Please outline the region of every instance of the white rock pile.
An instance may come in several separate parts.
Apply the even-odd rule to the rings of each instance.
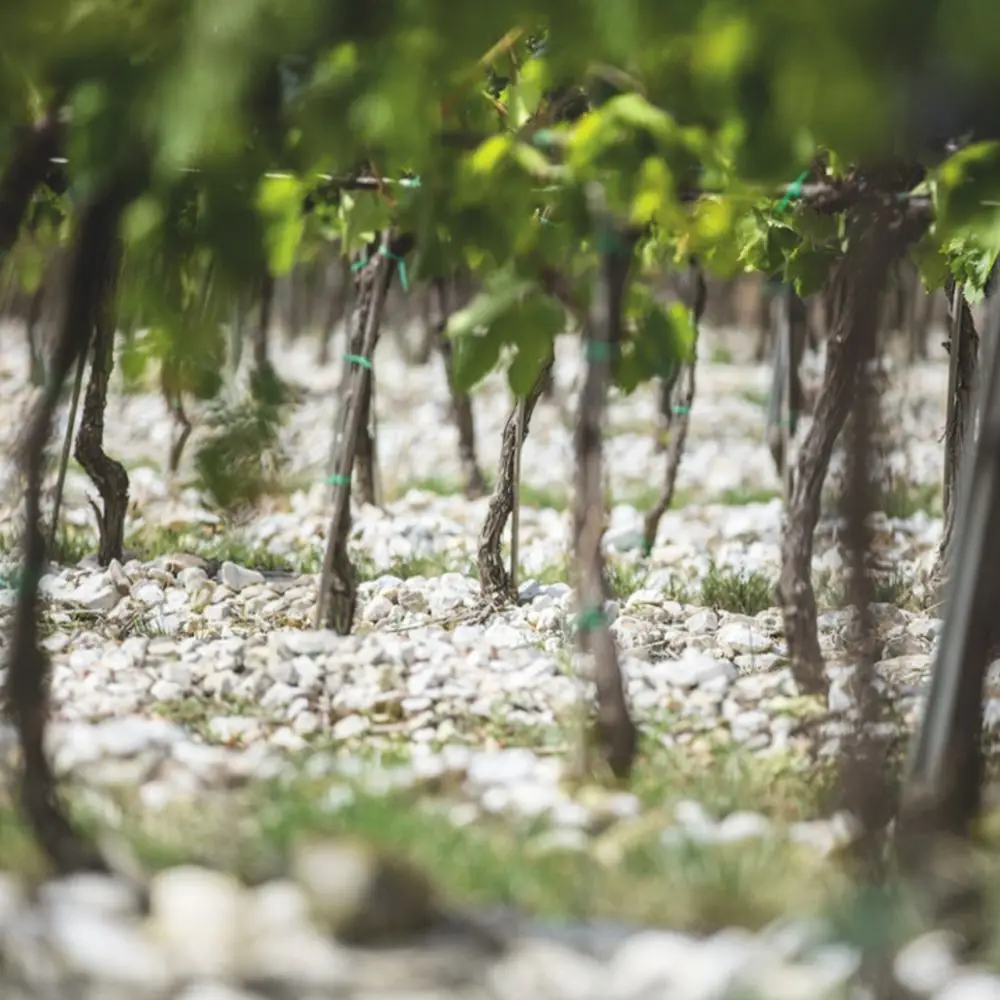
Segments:
[[[373,788],[416,786],[449,773],[461,791],[464,823],[489,814],[546,819],[563,845],[584,844],[593,829],[637,817],[642,807],[629,792],[585,802],[564,787],[566,760],[531,745],[531,733],[555,730],[593,696],[587,666],[574,652],[572,591],[556,571],[567,564],[569,516],[555,507],[523,510],[520,604],[480,624],[472,619],[480,591],[470,569],[486,504],[426,488],[431,478],[459,483],[460,469],[440,367],[406,368],[387,342],[376,360],[379,463],[394,501],[355,510],[351,547],[372,578],[361,586],[355,635],[342,637],[312,628],[318,578],[312,570],[323,551],[328,516],[327,455],[340,370],[313,365],[311,344],[294,344],[277,359],[281,374],[307,391],[284,433],[290,480],[305,484],[289,497],[269,500],[237,533],[245,548],[288,560],[288,572],[262,572],[229,558],[216,563],[184,550],[146,561],[53,567],[42,581],[47,649],[52,663],[51,755],[57,774],[103,797],[125,788],[151,811],[286,774],[293,753],[330,779],[329,796],[351,797],[347,774]],[[436,912],[426,887],[415,894],[425,909],[389,943],[359,942],[346,930],[383,887],[367,853],[335,846],[302,855],[292,877],[249,887],[208,868],[168,868],[140,891],[124,879],[89,876],[49,882],[33,893],[16,872],[0,875],[0,999],[168,1000],[517,997],[610,1000],[744,996],[807,998],[839,994],[858,972],[861,954],[812,925],[784,923],[757,935],[729,928],[703,939],[663,931],[562,929]],[[699,604],[700,584],[715,566],[774,578],[778,566],[781,512],[777,478],[763,439],[764,367],[704,365],[677,490],[692,502],[667,514],[648,560],[636,552],[643,510],[659,483],[664,458],[654,453],[655,399],[650,391],[612,402],[607,452],[615,505],[606,539],[609,558],[633,584],[608,608],[636,721],[666,746],[680,751],[725,743],[757,755],[834,755],[852,724],[852,609],[825,612],[818,623],[832,689],[826,703],[801,695],[789,670],[780,614],[774,606],[745,615]],[[171,423],[159,396],[115,394],[108,409],[106,448],[130,467],[134,525],[178,531],[221,524],[198,491],[163,474]],[[941,621],[885,602],[876,606],[881,656],[875,672],[894,709],[883,727],[902,740],[920,709]],[[946,368],[935,361],[898,380],[893,475],[920,484],[939,481]],[[845,813],[777,830],[767,816],[747,811],[716,818],[698,801],[677,802],[661,833],[665,847],[683,840],[726,844],[782,835],[827,855],[852,838],[853,820]],[[950,1000],[1000,996],[1000,978],[962,968],[951,940],[937,933],[910,942],[895,958],[895,977],[915,994]],[[934,560],[941,522],[919,510],[907,519],[874,518],[876,569],[902,573],[916,590]],[[540,404],[524,453],[523,482],[551,497],[565,497],[572,470],[571,431],[557,406]],[[0,358],[0,483],[17,483],[10,454],[30,395],[20,341],[3,331]],[[501,380],[491,379],[474,400],[482,465],[493,470],[508,403]],[[843,566],[836,518],[826,518],[818,530],[814,573],[834,576]],[[71,469],[64,506],[68,523],[89,526],[88,481]],[[17,565],[0,551],[0,617],[16,603]],[[391,770],[366,768],[371,753],[407,744],[409,761]],[[0,523],[16,525],[19,493],[11,484],[0,496]],[[524,734],[521,747],[502,748],[487,735],[493,725]],[[556,371],[565,388],[578,366],[569,345]],[[14,763],[14,734],[0,726],[0,763]],[[760,496],[760,502],[726,503],[726,491]],[[988,725],[1000,721],[1000,700],[990,701]]]

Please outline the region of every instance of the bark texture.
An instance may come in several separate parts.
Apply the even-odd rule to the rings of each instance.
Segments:
[[[948,304],[950,338],[946,346],[949,354],[949,380],[945,437],[945,453],[942,498],[943,503],[944,525],[933,579],[937,590],[942,590],[948,578],[952,561],[955,536],[956,493],[961,468],[973,445],[975,416],[974,394],[979,352],[979,340],[970,310],[961,290],[950,277],[945,289]]]
[[[878,327],[878,308],[889,265],[906,246],[899,227],[876,215],[866,206],[860,206],[847,213],[848,250],[834,268],[829,287],[830,324],[825,373],[812,424],[800,450],[782,548],[782,569],[778,586],[793,674],[804,692],[824,693],[828,687],[818,640],[815,595],[810,576],[814,534],[820,511],[821,493],[835,443],[851,407],[865,358],[869,356]]]
[[[364,402],[371,373],[371,362],[378,339],[386,295],[396,267],[395,261],[410,249],[413,240],[405,235],[394,237],[386,230],[377,246],[357,272],[357,294],[350,353],[365,361],[351,361],[338,421],[333,470],[333,510],[320,585],[316,619],[318,628],[330,628],[343,635],[350,634],[356,606],[357,574],[346,550],[350,525],[350,489],[359,437],[365,417]]]
[[[99,491],[101,508],[96,510],[99,533],[99,564],[106,567],[113,559],[124,561],[124,535],[129,496],[129,478],[124,465],[106,455],[103,444],[105,413],[109,383],[113,367],[114,351],[116,276],[121,263],[121,247],[116,245],[97,304],[97,312],[92,318],[93,333],[90,375],[84,400],[79,433],[76,441],[75,456]]]
[[[618,233],[612,243],[623,250],[602,256],[602,272],[595,286],[587,328],[587,369],[580,397],[574,442],[576,473],[574,505],[575,571],[578,608],[578,641],[580,652],[593,656],[593,675],[596,688],[596,740],[613,775],[622,778],[630,774],[637,746],[637,729],[631,719],[615,643],[603,611],[607,594],[602,547],[605,522],[603,486],[602,421],[612,369],[621,347],[623,301],[631,262],[633,241]]]
[[[72,826],[61,805],[45,749],[45,733],[48,711],[49,661],[39,642],[39,583],[46,566],[46,547],[40,524],[40,502],[46,450],[65,378],[88,349],[93,318],[98,311],[103,290],[106,286],[123,211],[141,185],[118,185],[102,193],[83,208],[73,246],[62,321],[52,363],[52,377],[30,418],[23,464],[26,481],[23,572],[9,645],[5,693],[7,709],[15,725],[21,750],[19,789],[21,807],[39,843],[59,873],[106,869],[103,858]]]
[[[516,404],[509,412],[504,426],[497,478],[488,506],[486,518],[480,535],[478,551],[478,572],[483,600],[491,607],[502,607],[517,596],[512,591],[510,578],[502,556],[502,537],[505,526],[514,509],[515,456],[517,445],[517,425],[519,408]],[[542,392],[547,372],[552,368],[555,358],[550,358],[524,401],[523,438],[528,436],[531,417]]]

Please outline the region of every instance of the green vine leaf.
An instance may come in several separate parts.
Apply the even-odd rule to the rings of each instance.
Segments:
[[[794,284],[797,294],[803,298],[823,289],[827,284],[830,270],[840,256],[838,250],[830,245],[813,249],[802,247],[796,249],[788,256],[785,278]]]
[[[909,247],[909,258],[915,263],[924,286],[929,293],[943,287],[951,271],[948,255],[942,249],[936,235],[926,231],[921,238]]]
[[[535,294],[525,299],[503,317],[501,324],[501,332],[504,342],[516,345],[516,354],[507,371],[508,382],[512,392],[519,398],[526,396],[539,377],[544,366],[552,351],[555,339],[566,327],[566,314],[562,307],[547,295]]]
[[[258,188],[256,206],[266,222],[265,239],[270,273],[276,277],[288,274],[294,266],[305,229],[305,222],[302,210],[302,203],[305,192],[304,185],[294,176],[271,176],[263,177]]]
[[[500,329],[492,326],[484,331],[476,333],[470,331],[457,339],[453,345],[452,360],[452,375],[455,388],[461,392],[469,392],[497,367],[503,343]]]
[[[633,392],[639,385],[653,378],[661,378],[668,382],[674,379],[682,364],[693,360],[694,354],[695,331],[689,310],[679,301],[665,305],[647,300],[630,336],[623,345],[621,358],[614,382],[626,394]]]

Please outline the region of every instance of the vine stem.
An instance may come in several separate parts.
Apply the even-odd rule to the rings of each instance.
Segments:
[[[48,550],[50,557],[54,553],[65,481],[72,445],[87,359],[87,353],[85,349],[80,354],[78,359],[65,436],[63,442],[55,490],[48,542]]]
[[[525,401],[523,397],[516,400],[514,465],[513,478],[513,507],[511,515],[511,539],[510,588],[516,601],[518,592],[519,543],[520,529],[519,519],[520,511],[520,494],[522,455],[525,421]]]

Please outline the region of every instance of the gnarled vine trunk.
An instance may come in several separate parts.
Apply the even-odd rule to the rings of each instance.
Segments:
[[[817,609],[811,578],[813,538],[820,511],[821,493],[835,443],[851,407],[863,364],[878,330],[881,295],[889,266],[906,246],[899,227],[863,204],[847,211],[848,251],[834,267],[828,291],[831,314],[825,373],[812,425],[800,449],[782,548],[782,568],[778,586],[793,675],[803,691],[823,693],[827,688],[817,630]]]
[[[477,563],[482,597],[487,604],[493,607],[501,607],[517,596],[512,591],[509,574],[502,557],[502,537],[505,526],[514,509],[515,462],[518,434],[518,417],[523,414],[522,441],[529,434],[530,420],[544,387],[545,380],[554,363],[554,356],[550,356],[523,402],[511,408],[504,425],[497,479],[489,503],[479,542]]]
[[[842,538],[847,553],[847,599],[857,612],[855,639],[851,645],[854,670],[851,680],[853,700],[858,709],[852,729],[844,736],[838,762],[840,805],[860,821],[861,834],[852,847],[866,877],[875,881],[882,875],[884,854],[881,848],[882,833],[895,811],[894,795],[888,778],[891,772],[890,741],[879,725],[883,720],[883,699],[875,678],[876,647],[875,620],[871,605],[876,597],[867,559],[874,538],[869,516],[876,508],[877,456],[872,445],[879,414],[875,382],[875,363],[878,353],[877,336],[860,337],[856,343],[858,379],[845,431],[845,483],[839,508],[844,526]]]
[[[576,466],[576,485],[573,509],[576,589],[579,612],[577,627],[579,651],[593,656],[593,675],[597,692],[596,715],[596,739],[613,774],[625,778],[631,770],[637,746],[637,731],[630,715],[615,644],[603,611],[607,594],[602,547],[605,521],[602,466],[602,420],[612,369],[621,347],[623,301],[635,240],[618,233],[613,245],[621,250],[603,254],[586,329],[587,368],[580,396],[574,443]]]
[[[371,373],[371,362],[378,339],[383,309],[389,286],[396,267],[395,262],[412,246],[412,238],[405,235],[393,237],[388,230],[381,235],[380,244],[356,272],[357,292],[350,344],[349,373],[338,419],[333,468],[333,511],[319,590],[316,620],[318,628],[330,628],[343,635],[350,634],[355,610],[357,585],[356,572],[347,552],[347,541],[350,525],[350,488],[360,431],[365,418],[364,403]]]
[[[7,707],[17,730],[21,753],[19,781],[21,807],[41,846],[60,873],[107,869],[99,853],[72,827],[58,799],[54,779],[45,750],[45,731],[48,709],[49,661],[39,642],[39,583],[46,566],[46,547],[40,524],[40,505],[45,458],[54,415],[67,374],[88,349],[93,321],[112,268],[121,215],[134,194],[131,186],[115,185],[84,206],[73,246],[60,331],[52,362],[52,376],[30,420],[22,460],[26,480],[25,507],[24,567],[10,640],[5,694]]]
[[[124,465],[106,455],[103,445],[104,423],[108,389],[114,361],[115,303],[117,271],[121,263],[121,246],[113,247],[113,258],[96,303],[97,310],[91,319],[93,332],[90,373],[76,443],[75,456],[99,491],[102,509],[96,509],[99,533],[99,564],[106,567],[113,558],[123,562],[124,537],[129,495],[129,478]]]
[[[375,505],[377,501],[376,475],[375,433],[372,427],[373,419],[373,394],[374,373],[370,374],[363,392],[362,405],[363,418],[359,429],[355,459],[356,463],[356,481],[360,503]]]

